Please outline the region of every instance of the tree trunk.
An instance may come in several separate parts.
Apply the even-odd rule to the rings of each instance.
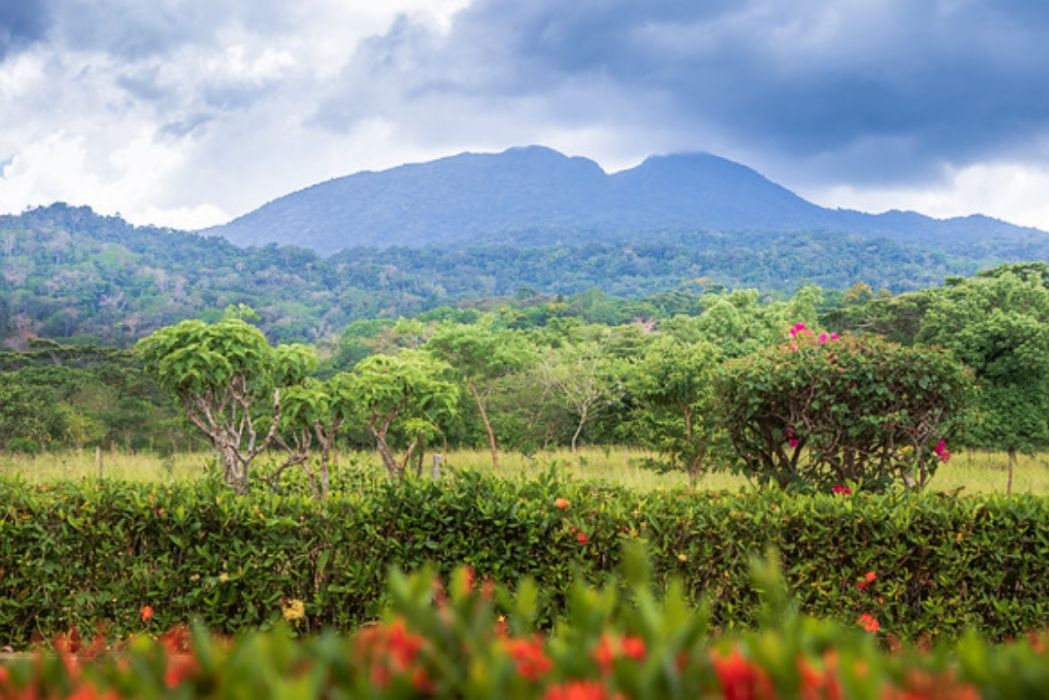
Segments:
[[[1007,495],[1011,495],[1013,483],[1014,470],[1017,459],[1016,458],[1016,448],[1012,447],[1008,449],[1008,467],[1007,490]]]
[[[588,411],[585,407],[580,414],[580,420],[574,433],[571,442],[571,450],[573,455],[577,455],[577,447],[578,439],[586,423],[588,414]]]
[[[400,466],[385,440],[386,434],[386,430],[376,430],[373,425],[368,425],[369,429],[376,441],[376,447],[387,470],[391,479],[398,480],[401,475],[401,471]]]
[[[489,420],[485,404],[480,394],[472,382],[468,382],[467,385],[469,390],[474,398],[483,422],[488,437],[492,460],[493,471],[498,469],[498,449],[495,435]]]

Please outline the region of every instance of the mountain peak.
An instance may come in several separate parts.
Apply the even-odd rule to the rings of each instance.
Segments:
[[[606,235],[667,230],[774,231],[833,230],[913,241],[917,236],[974,237],[983,229],[1005,232],[1031,232],[999,222],[976,219],[938,221],[919,215],[891,213],[877,216],[846,210],[831,210],[814,205],[744,165],[704,151],[650,156],[636,167],[609,175],[594,161],[536,144],[492,153],[463,153],[432,161],[337,178],[285,196],[227,224],[210,230],[240,244],[285,243],[329,253],[356,246],[405,246],[446,245],[529,231],[563,238],[597,240]]]

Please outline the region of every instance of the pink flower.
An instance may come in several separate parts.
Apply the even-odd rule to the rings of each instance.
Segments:
[[[796,437],[792,437],[788,439],[788,443],[793,449],[793,447],[797,447],[799,443],[799,441]]]
[[[953,454],[947,449],[947,445],[945,439],[940,439],[934,448],[934,451],[941,463],[947,463]]]
[[[793,341],[791,341],[789,345],[791,351],[793,352],[797,352],[799,348],[798,347],[797,343]]]
[[[803,322],[798,322],[800,323],[795,324],[794,329],[795,330],[799,332],[803,330],[805,330],[806,326]]]
[[[827,343],[828,339],[828,335],[825,333],[821,333],[818,337],[818,344],[820,345],[824,345]]]
[[[840,338],[840,334],[838,332],[835,332],[831,333],[830,338],[832,340],[837,340]]]
[[[833,487],[832,492],[838,495],[851,495],[851,488],[846,485],[837,484]]]
[[[798,330],[795,328],[791,328],[789,332],[792,338],[796,338],[798,334]]]

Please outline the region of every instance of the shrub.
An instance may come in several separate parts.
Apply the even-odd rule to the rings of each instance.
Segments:
[[[882,633],[869,613],[845,625],[795,614],[782,581],[771,564],[752,564],[753,586],[761,594],[761,625],[753,631],[710,637],[708,608],[689,605],[679,584],[658,595],[644,577],[641,557],[629,556],[624,585],[595,588],[579,583],[571,588],[565,620],[547,637],[534,628],[538,590],[526,582],[514,592],[477,579],[469,568],[456,571],[446,585],[426,572],[409,577],[394,573],[387,589],[392,604],[381,620],[348,636],[326,635],[293,642],[286,627],[272,633],[252,633],[230,643],[210,638],[200,629],[175,628],[154,641],[140,637],[116,654],[99,655],[100,646],[79,646],[76,639],[62,638],[56,656],[20,661],[0,670],[0,694],[4,697],[342,697],[403,698],[412,697],[556,699],[791,698],[1041,698],[1049,684],[1049,637],[997,647],[972,636],[954,648],[929,654],[910,649],[887,654],[874,642]],[[288,603],[290,625],[298,624],[295,601]]]
[[[884,490],[896,482],[923,486],[949,454],[943,439],[963,406],[970,383],[967,373],[943,351],[920,346],[904,347],[878,338],[813,334],[798,323],[790,341],[726,364],[717,379],[723,419],[734,447],[747,472],[762,484],[826,491],[851,483],[868,490]]]
[[[1049,578],[1044,575],[1049,555],[1049,501],[1038,496],[947,498],[934,495],[880,496],[660,493],[638,494],[611,487],[567,484],[550,479],[519,483],[466,474],[441,483],[411,479],[401,486],[378,481],[319,505],[304,497],[262,494],[240,497],[219,486],[155,486],[114,483],[31,486],[0,480],[0,645],[24,646],[32,637],[47,638],[74,625],[85,631],[101,627],[114,638],[142,628],[138,610],[147,603],[156,611],[151,626],[165,628],[197,616],[208,628],[226,632],[268,625],[281,616],[281,600],[304,600],[303,630],[330,626],[348,630],[376,617],[382,602],[382,583],[390,566],[414,570],[429,562],[446,574],[462,562],[503,583],[531,576],[550,594],[538,617],[545,626],[560,612],[575,574],[599,584],[615,568],[623,540],[647,539],[658,579],[679,575],[691,600],[711,594],[713,623],[721,628],[753,623],[756,603],[747,582],[746,557],[773,544],[783,553],[788,578],[804,611],[849,621],[864,610],[877,616],[884,628],[903,638],[952,636],[973,625],[996,639],[1049,625]],[[878,579],[862,589],[859,585],[871,571]]]

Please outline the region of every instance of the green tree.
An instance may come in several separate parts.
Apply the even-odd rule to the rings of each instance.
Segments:
[[[917,336],[920,341],[938,344],[950,349],[956,357],[974,370],[978,388],[975,406],[964,436],[974,446],[1008,451],[1008,491],[1011,491],[1017,452],[1029,452],[1049,446],[1049,289],[1046,285],[1048,265],[1004,268],[958,282],[934,295]]]
[[[533,360],[534,352],[518,333],[506,330],[495,330],[483,325],[446,324],[438,327],[426,344],[426,349],[436,357],[448,363],[475,402],[488,438],[493,467],[498,468],[498,444],[488,409],[489,399],[499,380],[526,366]]]
[[[300,464],[305,470],[314,494],[321,499],[327,498],[330,491],[330,475],[336,438],[341,427],[354,416],[356,392],[353,376],[348,372],[342,372],[324,381],[308,379],[302,384],[288,387],[283,393],[280,427],[276,438],[287,452],[287,459],[270,478],[275,486],[283,470]],[[319,470],[315,473],[309,463],[310,452],[315,441],[320,450]]]
[[[241,494],[247,492],[251,462],[274,441],[281,419],[281,388],[301,383],[317,364],[312,349],[300,345],[271,347],[262,332],[242,319],[228,316],[215,323],[190,320],[160,329],[138,343],[136,348],[143,360],[147,372],[177,397],[189,421],[206,436],[219,456],[225,482]]]
[[[624,362],[607,354],[597,342],[583,342],[548,350],[540,363],[542,381],[550,396],[561,402],[575,416],[575,428],[570,442],[573,455],[577,452],[578,442],[586,425],[603,411],[616,404],[624,395]]]
[[[421,449],[426,426],[438,426],[455,415],[458,391],[454,384],[444,378],[450,367],[423,351],[406,350],[396,355],[374,355],[364,359],[354,367],[346,389],[352,392],[357,411],[375,442],[377,449],[390,477],[395,480],[403,477],[407,466],[416,450]],[[396,432],[400,432],[406,446],[403,456],[398,460],[392,442]]]
[[[689,343],[664,335],[651,343],[640,359],[629,368],[628,385],[639,406],[635,413],[642,426],[640,432],[646,444],[661,453],[661,458],[650,465],[659,468],[685,471],[693,483],[707,467],[712,448],[723,434],[714,408],[713,374],[719,364],[720,353],[716,346],[707,342]]]

